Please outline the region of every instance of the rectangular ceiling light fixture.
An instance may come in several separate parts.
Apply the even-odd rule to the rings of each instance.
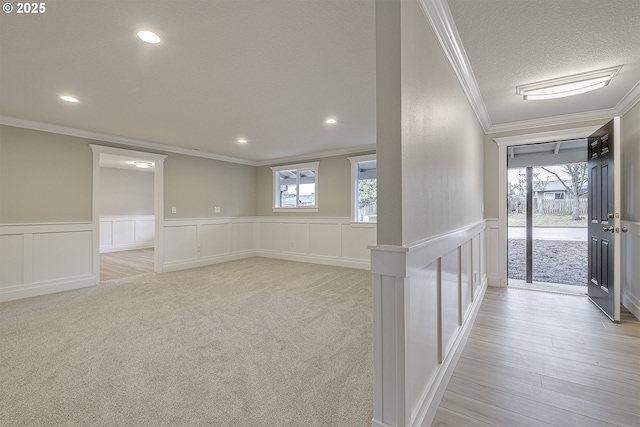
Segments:
[[[516,86],[516,94],[522,95],[524,100],[542,100],[559,98],[571,96],[591,91],[606,86],[609,82],[618,72],[623,66],[614,67],[588,72],[524,85]]]

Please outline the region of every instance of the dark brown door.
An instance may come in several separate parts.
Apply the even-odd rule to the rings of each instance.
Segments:
[[[614,162],[614,152],[617,147],[614,119],[594,133],[588,138],[589,160],[589,253],[588,295],[591,301],[599,307],[612,320],[619,321],[619,306],[620,302],[619,287],[616,283],[616,239],[619,232],[619,212],[615,201],[616,191],[615,186],[616,182]]]

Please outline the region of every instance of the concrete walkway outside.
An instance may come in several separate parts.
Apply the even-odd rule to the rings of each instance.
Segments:
[[[587,241],[588,233],[588,229],[579,227],[566,228],[560,227],[537,227],[533,226],[533,240],[552,240],[575,241]],[[508,239],[526,239],[526,227],[508,227]]]

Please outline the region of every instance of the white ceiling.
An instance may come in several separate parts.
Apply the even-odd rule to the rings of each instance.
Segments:
[[[0,118],[2,123],[101,137],[114,141],[130,142],[140,147],[167,147],[256,164],[280,158],[353,151],[375,145],[375,17],[373,0],[173,1],[99,1],[47,0],[44,15],[0,14]],[[637,101],[640,94],[640,1],[565,0],[561,1],[449,0],[450,8],[472,70],[470,85],[477,84],[481,96],[471,101],[489,117],[482,123],[486,131],[528,123],[545,124],[550,117],[568,114],[588,118],[616,113]],[[609,86],[592,93],[554,101],[525,102],[515,92],[515,85],[622,64],[623,68]],[[147,45],[136,39],[134,31],[142,28],[156,30],[164,39],[160,45]],[[57,97],[68,93],[80,99],[78,104],[63,103]],[[334,126],[323,123],[329,116],[339,120]],[[237,144],[237,138],[247,138],[248,144]],[[421,0],[427,5],[441,0]]]

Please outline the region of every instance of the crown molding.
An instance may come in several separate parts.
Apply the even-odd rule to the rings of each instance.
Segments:
[[[248,160],[218,155],[197,150],[183,148],[170,145],[141,140],[109,134],[90,131],[21,119],[5,116],[0,116],[0,124],[33,130],[42,131],[87,139],[125,145],[129,147],[134,147],[148,149],[156,151],[174,153],[240,164],[252,166],[257,166],[256,162]]]
[[[624,115],[636,105],[640,100],[640,80],[622,99],[616,106],[615,108],[618,112],[619,115]]]
[[[486,133],[491,126],[491,121],[467,56],[462,43],[446,0],[418,0],[418,1],[438,40],[445,54],[449,60],[468,99],[483,129]]]
[[[503,132],[518,131],[549,126],[564,125],[595,120],[608,120],[620,114],[617,109],[610,108],[610,109],[597,110],[585,112],[568,114],[556,116],[500,124],[491,126],[486,133],[490,134]]]
[[[279,164],[290,163],[329,157],[345,155],[350,155],[372,151],[376,152],[376,144],[370,144],[368,145],[363,145],[355,147],[325,151],[312,154],[278,158],[255,162],[257,166],[271,166]]]
[[[498,146],[513,146],[557,141],[586,138],[598,129],[600,125],[590,126],[567,129],[563,129],[544,132],[537,132],[504,137],[498,137],[493,139]]]
[[[376,144],[363,145],[355,147],[325,151],[304,155],[270,159],[261,161],[255,161],[218,155],[197,150],[183,148],[175,146],[96,132],[61,126],[4,116],[0,116],[0,124],[16,127],[65,135],[87,139],[98,142],[106,142],[120,144],[129,147],[141,148],[156,151],[186,155],[257,167],[259,166],[272,165],[280,163],[295,162],[342,155],[349,155],[376,150]]]

